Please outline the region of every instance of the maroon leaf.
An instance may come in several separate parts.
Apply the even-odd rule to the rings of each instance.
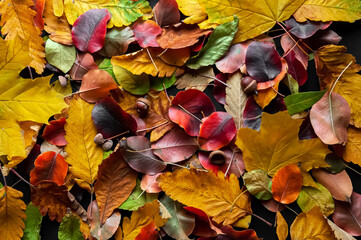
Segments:
[[[332,216],[334,223],[344,230],[350,234],[354,236],[361,236],[361,210],[360,212],[361,204],[361,195],[355,192],[353,192],[351,196],[351,204],[349,203],[344,202],[336,200],[335,201],[335,211]]]
[[[61,118],[58,120],[54,120],[49,122],[49,125],[46,126],[43,132],[42,136],[45,140],[54,145],[60,146],[64,146],[68,143],[67,142],[64,137],[65,135],[65,133],[64,126],[66,122],[65,118]]]
[[[309,20],[305,22],[298,22],[292,17],[286,21],[285,22],[286,26],[290,30],[288,31],[297,37],[303,39],[311,37],[314,34],[319,30],[328,28],[330,26],[331,22],[321,22],[309,21]]]
[[[248,45],[247,43],[240,43],[236,44],[231,46],[231,47],[223,57],[215,63],[217,68],[222,72],[225,73],[232,73],[238,70],[245,62],[246,52]]]
[[[199,236],[206,237],[213,237],[217,235],[217,233],[221,233],[221,230],[213,225],[207,214],[203,211],[197,208],[191,207],[185,207],[183,208],[195,215],[195,227],[192,234]]]
[[[159,47],[158,42],[157,44],[156,37],[163,32],[162,31],[162,30],[157,23],[151,20],[147,20],[147,21],[139,23],[135,23],[132,28],[133,32],[134,32],[134,36],[139,45],[144,48],[149,47]]]
[[[274,45],[268,42],[263,42],[255,41],[248,45],[246,55],[245,62],[248,74],[258,82],[263,82],[268,81],[275,78],[281,71],[282,67],[281,58],[276,50]]]
[[[259,131],[260,129],[261,122],[261,118],[263,111],[261,107],[257,104],[253,96],[251,96],[247,101],[243,114],[243,126],[245,127]]]
[[[157,158],[152,151],[150,141],[146,137],[140,136],[133,136],[125,139],[120,144],[123,148],[123,156],[131,168],[132,167],[136,171],[150,175],[154,175],[164,170],[167,165],[161,160]]]
[[[227,225],[221,228],[222,234],[218,234],[217,238],[215,239],[220,240],[237,240],[241,239],[254,240],[259,240],[259,239],[256,233],[253,229],[250,229],[239,231],[234,230],[231,226]]]
[[[224,105],[225,103],[226,105],[226,85],[221,83],[218,81],[214,81],[213,93],[213,97],[220,103]],[[215,76],[218,80],[219,80],[225,83],[226,83],[228,79],[228,75],[226,74],[220,73]]]
[[[230,143],[233,138],[235,137],[237,130],[234,120],[231,115],[225,112],[214,112],[208,117],[204,119],[199,132],[198,141],[201,148],[208,151],[216,150]]]
[[[154,12],[154,16],[157,22],[160,26],[164,26],[178,23],[180,20],[180,13],[178,9],[178,5],[176,1],[174,0],[159,0],[157,4],[155,6],[153,10]]]
[[[92,55],[88,53],[79,53],[81,54],[77,54],[77,57],[72,67],[69,72],[70,75],[72,79],[81,80],[84,75],[89,71],[93,69],[98,69],[98,65],[96,64]]]
[[[201,91],[193,89],[188,90],[179,92],[173,100],[172,105],[169,109],[168,113],[170,120],[176,123],[186,131],[188,135],[194,136],[198,136],[200,128],[201,120],[204,116],[208,116],[215,111],[215,108],[209,97]]]
[[[134,135],[137,130],[137,123],[135,119],[131,115],[127,113],[110,97],[106,97],[101,100],[97,103],[95,105],[92,111],[92,118],[95,126],[98,132],[102,134],[104,138],[110,138],[117,135],[124,133],[125,134],[121,136],[126,136],[127,132]]]
[[[286,34],[282,36],[281,40],[281,44],[282,48],[284,51],[286,53],[292,50],[295,54],[295,58],[296,58],[300,61],[306,70],[308,66],[308,54],[306,54],[307,50],[306,47],[302,47],[303,51],[300,49],[302,48],[298,47],[302,45],[298,44],[300,45],[296,45],[294,41],[287,35]]]
[[[317,135],[315,133],[310,120],[309,115],[307,115],[305,119],[302,123],[300,127],[300,130],[298,136],[300,140],[312,139],[317,138]]]
[[[296,57],[296,55],[294,51],[292,50],[285,56],[288,66],[288,73],[290,73],[294,79],[298,82],[299,86],[302,86],[307,80],[308,75],[306,70],[303,65]]]
[[[185,133],[183,129],[179,128],[174,128],[163,136],[163,137],[151,146],[155,155],[156,155],[166,162],[179,162],[187,159],[195,153],[198,148],[198,143],[196,138],[192,137]]]

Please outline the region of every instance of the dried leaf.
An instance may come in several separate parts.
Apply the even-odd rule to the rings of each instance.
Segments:
[[[186,16],[190,16],[183,20],[185,24],[192,24],[199,23],[206,19],[207,17],[207,13],[206,13],[204,8],[201,3],[200,3],[196,0],[176,0],[178,4],[179,10]]]
[[[277,225],[276,232],[279,240],[286,240],[286,239],[288,235],[288,225],[284,218],[280,212],[278,212],[276,213]]]
[[[356,164],[361,165],[361,161],[360,160],[359,155],[361,151],[361,133],[360,129],[353,127],[349,127],[347,131],[347,133],[348,139],[345,146],[345,150],[343,156],[344,160],[348,162],[352,162]]]
[[[181,77],[177,79],[176,84],[177,89],[186,89],[184,90],[192,89],[196,89],[202,91],[204,91],[210,82],[212,82],[215,75],[212,67],[206,67],[200,69],[196,72],[188,71],[190,72],[185,72]]]
[[[272,182],[265,171],[261,169],[256,169],[258,170],[253,170],[245,173],[243,176],[243,180],[246,187],[248,191],[258,199],[263,200],[268,200],[272,198],[272,192],[271,190]]]

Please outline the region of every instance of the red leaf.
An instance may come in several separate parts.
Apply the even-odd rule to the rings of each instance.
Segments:
[[[214,81],[214,85],[212,93],[214,98],[220,103],[224,105],[225,103],[226,105],[226,85],[221,83],[218,81]],[[218,73],[215,77],[219,80],[225,83],[227,82],[228,78],[228,74]]]
[[[107,9],[91,9],[80,15],[74,23],[72,30],[72,39],[75,46],[80,50],[84,52],[93,53],[99,50],[103,47],[105,41],[106,29],[107,22],[111,16]]]
[[[98,65],[96,64],[92,55],[88,53],[79,53],[81,54],[77,54],[77,57],[72,67],[69,72],[70,75],[72,79],[81,80],[84,75],[89,71],[93,69],[98,69]]]
[[[304,53],[304,51],[307,52],[306,46],[301,48],[305,51],[300,50],[302,49],[296,45],[296,47],[294,41],[287,35],[286,34],[282,36],[281,40],[281,44],[282,48],[284,51],[286,53],[292,50],[293,51],[295,52],[295,58],[296,58],[300,61],[306,70],[308,66],[308,55]]]
[[[162,31],[162,30],[157,23],[151,20],[147,20],[147,21],[139,23],[135,23],[132,28],[133,32],[134,32],[134,36],[139,45],[144,48],[149,47],[159,47],[158,43],[156,41],[156,37],[163,32]]]
[[[195,153],[198,148],[198,144],[196,139],[186,134],[183,129],[179,128],[174,128],[163,136],[162,138],[155,143],[152,144],[152,148],[155,155],[156,155],[166,162],[179,162],[187,159]]]
[[[172,105],[169,109],[168,113],[170,120],[176,123],[186,131],[188,135],[194,136],[198,136],[200,128],[201,120],[204,116],[208,116],[215,111],[215,108],[209,97],[201,91],[193,89],[188,90],[179,92],[173,100]]]
[[[198,141],[201,148],[208,151],[216,150],[230,143],[233,138],[235,137],[237,130],[234,120],[231,115],[225,112],[214,112],[208,117],[203,120],[198,138]]]
[[[49,152],[45,152],[38,156],[34,163],[35,167],[30,173],[30,184],[37,185],[40,181],[47,180],[53,181],[59,185],[64,185],[65,179],[68,169],[68,163],[65,161],[63,156],[52,151],[47,151]]]
[[[163,173],[158,173],[152,176],[147,174],[146,174],[142,176],[142,180],[141,181],[140,186],[142,190],[147,192],[148,193],[158,193],[162,191],[162,190],[159,186],[158,182],[156,181],[157,177],[161,175]]]
[[[203,211],[197,208],[191,207],[185,207],[183,208],[195,215],[195,227],[192,233],[193,234],[198,236],[207,237],[213,237],[217,235],[217,233],[221,233],[221,230],[213,225],[207,214]]]
[[[246,51],[249,44],[245,43],[240,43],[236,44],[231,46],[231,47],[223,57],[215,63],[217,68],[222,72],[225,73],[232,73],[238,70],[245,63]]]
[[[153,10],[154,12],[154,16],[159,26],[164,26],[178,23],[180,20],[180,13],[178,9],[178,5],[176,1],[174,0],[159,0],[157,4],[155,6]]]
[[[157,240],[158,236],[157,226],[155,225],[154,221],[151,221],[150,223],[145,226],[141,228],[140,232],[135,239],[136,240],[146,240],[144,239],[151,240]]]
[[[219,240],[237,240],[241,239],[248,240],[259,240],[259,239],[256,233],[253,229],[249,229],[241,231],[237,231],[232,228],[231,226],[227,225],[221,228],[222,233],[225,233],[223,234],[219,234],[216,239]]]
[[[45,140],[54,145],[59,146],[64,146],[68,143],[67,142],[64,137],[65,135],[64,124],[65,126],[66,120],[65,118],[61,118],[58,120],[54,120],[49,122],[49,125],[46,126],[43,132],[42,136]]]
[[[306,70],[303,65],[296,57],[296,55],[294,51],[292,50],[285,56],[286,62],[287,60],[288,69],[288,73],[290,73],[294,79],[298,82],[299,86],[301,86],[307,81],[308,75]]]
[[[45,29],[44,28],[44,22],[43,15],[45,4],[45,0],[35,0],[35,4],[36,16],[34,16],[34,22],[36,26],[37,27],[41,30]]]

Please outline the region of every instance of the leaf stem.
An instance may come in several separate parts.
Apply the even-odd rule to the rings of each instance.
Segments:
[[[135,200],[138,200],[146,191],[154,181],[156,179],[156,175],[154,175],[152,179],[148,184],[146,187],[141,193]]]
[[[70,97],[74,95],[87,92],[99,89],[102,87],[96,87],[94,88],[88,89],[81,91],[75,92],[68,95],[64,96],[64,98]]]
[[[162,123],[152,127],[138,130],[135,132],[138,132],[136,133],[141,132],[154,129],[166,124],[170,122],[167,120],[166,121]]]
[[[167,92],[164,82],[163,83],[164,91],[169,102],[170,104],[171,102],[171,101]]]
[[[249,214],[257,218],[265,223],[269,226],[272,226],[272,224],[263,218],[253,213],[250,212],[246,212]]]
[[[233,149],[231,158],[230,163],[229,163],[226,171],[224,177],[225,175],[225,179],[227,175],[233,162],[233,160],[235,153],[234,149]]]
[[[31,66],[27,66],[27,67],[29,71],[30,77],[33,81],[34,80],[31,68],[29,67]]]
[[[118,137],[125,134],[129,133],[129,130],[126,131],[111,137],[104,139],[105,140],[110,140]]]
[[[202,122],[198,117],[191,113],[181,105],[179,103],[178,105],[180,108],[191,116],[198,120],[201,124]]]
[[[356,170],[348,165],[346,165],[347,168],[353,171],[359,175],[361,175],[361,173]]]
[[[245,190],[239,194],[236,198],[232,203],[231,208],[230,206],[230,211],[231,213],[235,204],[238,200],[244,193],[248,191],[247,189]]]
[[[157,71],[158,73],[159,71],[152,57],[148,48],[145,48],[154,66]]]
[[[287,205],[284,205],[285,207],[296,215],[298,216],[299,214],[294,210]]]
[[[213,79],[226,86],[227,87],[231,88],[228,84],[215,77],[207,75],[201,74],[197,74],[200,76]]]
[[[29,186],[34,187],[34,185],[29,182],[25,179],[12,168],[9,170],[12,172],[23,181],[29,185]]]
[[[286,33],[294,42],[300,49],[300,50],[306,54],[307,55],[309,54],[303,50],[303,49],[291,35],[288,31],[281,23],[277,21],[277,23]]]

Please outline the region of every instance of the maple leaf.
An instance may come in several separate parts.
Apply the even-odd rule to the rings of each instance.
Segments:
[[[260,132],[247,128],[239,128],[236,144],[243,151],[243,159],[245,163],[247,171],[262,169],[266,171],[269,176],[274,176],[277,170],[290,164],[301,162],[301,168],[307,171],[316,167],[327,167],[327,163],[323,160],[329,151],[326,145],[321,142],[320,139],[302,140],[298,140],[298,133],[302,120],[298,119],[292,119],[286,111],[282,111],[272,115],[267,113],[262,113],[262,120]]]
[[[151,17],[150,13],[152,9],[149,5],[148,1],[142,0],[135,1],[129,0],[78,0],[70,1],[64,0],[64,9],[68,22],[72,25],[78,17],[85,12],[90,9],[108,9],[112,16],[111,20],[108,24],[108,27],[117,26],[115,27],[128,26],[139,18],[143,16],[143,20]],[[63,14],[59,11],[56,16],[60,16]],[[59,10],[54,7],[54,12]]]
[[[12,240],[16,240],[20,239],[23,235],[23,230],[25,226],[24,220],[26,219],[25,208],[26,210],[26,204],[20,199],[23,197],[23,193],[8,186],[5,186],[0,189],[0,222],[2,223],[0,227],[0,239]]]
[[[68,143],[65,148],[65,149],[69,156],[65,160],[71,165],[69,168],[74,175],[76,182],[83,188],[90,190],[90,185],[92,185],[97,178],[98,166],[101,162],[103,158],[103,151],[93,140],[97,132],[91,117],[93,106],[79,98],[78,99],[74,98],[71,103],[68,113],[69,115],[65,128],[66,133],[65,138]]]
[[[239,227],[246,227],[243,221],[245,216],[251,214],[250,202],[250,198],[247,193],[243,193],[239,186],[239,182],[237,178],[233,173],[227,180],[221,171],[217,175],[212,172],[198,172],[194,170],[183,169],[185,170],[179,170],[172,173],[168,172],[159,176],[159,184],[163,191],[171,198],[180,202],[185,205],[201,209],[211,217],[213,217],[214,222],[233,225]]]
[[[215,24],[222,24],[233,20],[233,15],[235,15],[239,18],[238,29],[233,41],[234,43],[241,42],[259,35],[271,29],[277,22],[281,22],[289,19],[296,10],[302,5],[305,0],[282,0],[275,2],[272,0],[257,0],[253,1],[249,0],[246,1],[242,0],[229,1],[217,0],[198,0],[203,6],[208,15],[208,19],[205,21],[199,24],[201,28],[207,28]]]

